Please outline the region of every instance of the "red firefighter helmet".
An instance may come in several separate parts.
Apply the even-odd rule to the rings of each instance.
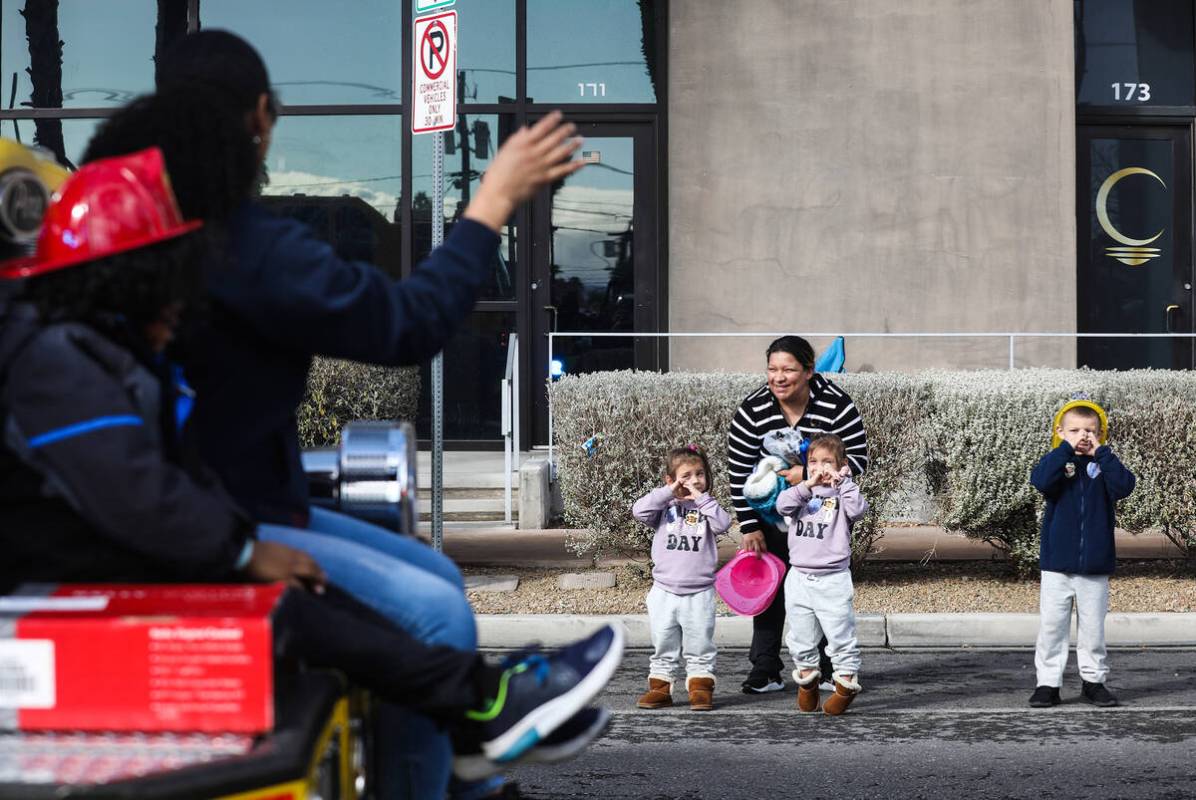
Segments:
[[[170,185],[161,150],[150,148],[130,155],[99,160],[83,166],[66,180],[51,200],[33,256],[0,263],[0,279],[15,279],[31,277],[96,260],[119,253],[144,247],[186,234],[201,227],[202,221],[184,222]]]

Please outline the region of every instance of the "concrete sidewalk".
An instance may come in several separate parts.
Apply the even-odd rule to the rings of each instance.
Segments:
[[[861,646],[896,649],[983,647],[1033,649],[1038,629],[1039,615],[1030,613],[950,613],[900,614],[861,614],[857,616],[857,634]],[[481,615],[477,616],[480,647],[502,649],[520,647],[534,640],[548,647],[563,645],[587,635],[604,623],[618,621],[627,632],[627,648],[651,648],[647,615],[599,616],[538,614],[533,615]],[[1150,612],[1146,613],[1109,613],[1106,619],[1106,643],[1113,647],[1196,647],[1196,613]],[[752,619],[747,617],[717,617],[715,639],[720,648],[747,648],[751,645]],[[1075,643],[1075,622],[1073,617],[1071,641]]]
[[[588,569],[591,565],[589,559],[580,559],[568,549],[566,541],[575,531],[558,529],[542,530],[512,530],[508,528],[456,530],[449,527],[444,536],[445,552],[463,567],[527,567]],[[993,547],[983,542],[948,533],[935,526],[888,527],[876,553],[871,558],[882,561],[965,560],[990,560],[1000,556]],[[1118,529],[1116,536],[1118,558],[1125,559],[1177,558],[1182,555],[1162,533],[1148,532],[1136,536]],[[719,546],[720,563],[732,557],[738,546],[738,537],[725,537]],[[602,559],[599,565],[610,566],[627,563],[632,559]]]
[[[861,646],[900,649],[981,647],[1004,648],[1034,648],[1039,615],[1030,613],[963,613],[903,614],[860,614],[857,621]],[[584,571],[592,568],[591,561],[574,556],[565,543],[574,531],[561,530],[513,531],[509,529],[449,531],[445,535],[445,552],[464,567],[496,567],[514,569],[533,567]],[[627,630],[629,648],[650,648],[646,615],[594,616],[559,614],[501,615],[478,615],[480,647],[500,649],[516,648],[534,640],[553,647],[578,639],[608,621],[619,620]],[[964,560],[988,560],[999,556],[992,546],[929,526],[889,527],[874,558],[881,561]],[[1196,613],[1110,613],[1107,618],[1107,642],[1112,647],[1196,647]],[[1181,555],[1162,533],[1145,533],[1137,536],[1118,530],[1117,551],[1121,559],[1177,558]],[[752,619],[743,617],[718,617],[715,641],[724,648],[745,648],[751,645]],[[727,537],[719,546],[720,561],[727,561],[737,550],[738,538]],[[631,559],[603,559],[598,566],[614,567]]]

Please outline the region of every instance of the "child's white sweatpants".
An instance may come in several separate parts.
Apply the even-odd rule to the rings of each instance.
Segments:
[[[1105,621],[1108,608],[1109,580],[1107,575],[1091,575],[1069,574],[1044,570],[1041,574],[1040,603],[1040,625],[1036,646],[1035,663],[1038,686],[1061,687],[1068,655],[1071,612],[1074,603],[1078,618],[1076,651],[1079,670],[1083,680],[1095,683],[1104,683],[1108,674],[1106,662]]]
[[[856,633],[856,622],[853,605],[854,589],[850,569],[821,575],[800,572],[795,568],[789,570],[784,586],[785,606],[789,630],[785,641],[799,669],[819,669],[818,644],[824,634],[827,640],[826,652],[836,672],[857,675],[861,664],[861,656]]]
[[[684,655],[686,678],[713,677],[717,650],[713,640],[716,616],[714,587],[693,594],[681,595],[673,593],[654,584],[646,598],[651,637],[654,650],[649,663],[649,676],[672,682],[681,674],[681,656]]]

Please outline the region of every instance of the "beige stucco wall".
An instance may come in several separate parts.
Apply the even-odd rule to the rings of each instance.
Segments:
[[[1074,104],[1071,0],[768,0],[740,4],[721,0],[674,0],[670,9],[669,80],[669,324],[672,331],[1075,331]],[[1008,341],[869,340],[847,339],[850,369],[910,369],[924,366],[999,367],[1008,362]],[[670,352],[672,369],[754,369],[763,365],[763,339],[675,340]],[[1018,342],[1018,364],[1074,365],[1074,343]]]

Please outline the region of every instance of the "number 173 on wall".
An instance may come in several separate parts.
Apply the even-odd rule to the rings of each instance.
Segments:
[[[1151,88],[1149,83],[1129,83],[1115,82],[1111,84],[1115,101],[1127,101],[1136,100],[1140,102],[1145,102],[1151,99]]]

